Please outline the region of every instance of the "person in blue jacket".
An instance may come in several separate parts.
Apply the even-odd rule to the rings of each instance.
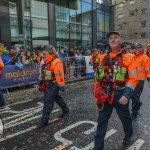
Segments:
[[[2,51],[2,56],[1,57],[4,64],[5,65],[13,65],[13,56],[12,58],[9,54],[9,51],[5,49],[5,50]]]

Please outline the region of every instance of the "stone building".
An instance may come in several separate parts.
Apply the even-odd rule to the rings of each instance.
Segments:
[[[113,5],[115,9],[115,14],[114,12],[115,18],[115,30],[120,32],[123,37],[124,41],[127,42],[133,43],[136,42],[140,42],[144,44],[146,46],[147,43],[150,43],[150,0],[113,0]]]

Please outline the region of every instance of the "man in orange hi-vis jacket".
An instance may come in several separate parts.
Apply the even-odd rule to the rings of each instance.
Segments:
[[[5,104],[4,99],[1,88],[0,91],[0,107],[4,106]],[[2,74],[1,70],[5,67],[4,66],[3,62],[0,56],[0,78]]]
[[[56,51],[54,47],[52,45],[48,45],[45,49],[46,53],[47,53],[44,60],[45,61],[44,68],[43,72],[41,77],[46,85],[44,91],[44,104],[43,111],[42,115],[41,122],[38,127],[39,128],[41,128],[47,126],[48,124],[49,117],[52,111],[54,103],[54,101],[59,105],[62,110],[62,115],[61,113],[60,117],[64,117],[69,113],[69,109],[65,102],[64,101],[61,95],[64,93],[64,88],[65,84],[64,75],[63,63],[58,56]]]
[[[118,114],[123,126],[123,128],[125,135],[123,142],[123,146],[125,147],[129,147],[131,140],[131,139],[133,132],[132,126],[132,122],[129,109],[129,100],[135,88],[138,81],[137,77],[137,73],[136,69],[135,64],[133,61],[133,57],[121,49],[122,41],[121,35],[117,32],[113,31],[115,32],[111,32],[107,35],[109,44],[111,51],[107,52],[105,55],[101,56],[99,68],[98,66],[97,71],[95,74],[95,79],[97,82],[93,84],[92,88],[94,92],[93,92],[96,99],[97,99],[96,103],[98,107],[99,112],[97,129],[96,133],[95,138],[94,150],[103,150],[104,146],[104,139],[106,134],[108,121],[112,113],[114,107],[116,110],[117,114]]]
[[[99,64],[101,55],[99,53],[98,49],[95,49],[94,48],[93,53],[90,59],[89,64],[92,65],[93,65],[93,69],[96,69]]]
[[[144,49],[142,48],[142,44],[140,43],[136,43],[134,46],[134,50],[135,56],[133,58],[136,63],[135,62],[136,69],[137,67],[138,77],[138,83],[136,87],[132,96],[131,95],[132,103],[132,113],[131,115],[133,120],[135,120],[137,118],[138,112],[139,111],[142,104],[141,100],[140,102],[140,97],[142,93],[144,86],[144,82],[147,78],[147,80],[150,88],[150,58],[146,55],[144,53]]]

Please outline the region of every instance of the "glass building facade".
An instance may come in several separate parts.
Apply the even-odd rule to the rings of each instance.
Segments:
[[[24,45],[26,49],[33,49],[39,45],[43,46],[49,43],[53,44],[55,46],[59,47],[63,47],[67,50],[71,48],[95,48],[100,42],[105,41],[105,36],[107,32],[109,32],[110,13],[109,4],[105,2],[101,1],[91,0],[4,0],[6,1],[0,0],[0,41],[5,43],[9,47],[12,45],[17,44]],[[2,33],[7,29],[7,34]],[[2,22],[3,18],[5,18],[4,22]],[[8,26],[4,26],[5,23]]]

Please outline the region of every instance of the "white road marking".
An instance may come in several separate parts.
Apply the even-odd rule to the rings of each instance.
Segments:
[[[0,109],[0,113],[2,111],[6,111],[11,109],[10,106],[14,106],[20,104],[21,104],[35,100],[36,99],[30,99],[25,101],[21,101],[11,104],[7,105],[2,109]],[[39,103],[40,103],[40,102],[39,101]]]
[[[91,129],[84,132],[82,133],[85,133],[87,135],[92,134],[90,133],[94,132],[94,128],[96,128],[97,123],[93,121],[81,121],[76,123],[75,123],[59,131],[55,133],[54,138],[58,141],[62,143],[62,144],[53,149],[54,150],[61,150],[66,148],[67,147],[68,147],[73,144],[73,141],[71,141],[62,137],[60,136],[67,131],[68,131],[80,125],[85,124],[91,124],[95,127],[92,127]]]
[[[0,118],[0,139],[3,133],[3,129],[4,129],[2,120]]]
[[[8,107],[16,105],[21,104],[35,100],[33,99],[29,99],[24,101],[19,101],[15,103],[7,105],[5,106],[9,106]]]
[[[26,112],[40,108],[42,107],[40,106],[32,108],[31,108],[20,111],[6,110],[8,111],[0,112],[4,114],[5,113],[13,113],[18,114]]]
[[[80,149],[74,146],[69,149],[70,150],[92,150],[94,147],[94,142],[91,142],[91,143],[85,146],[84,148]],[[105,140],[117,132],[118,131],[114,129],[110,129],[110,130],[106,132]]]
[[[12,128],[12,127],[22,124],[26,123],[33,120],[37,119],[41,117],[41,113],[40,115],[34,116],[32,115],[38,112],[40,111],[38,110],[30,114],[24,115],[26,116],[20,117],[20,118],[10,122],[6,124],[4,124],[4,129]],[[21,120],[30,116],[31,116],[32,116],[32,117],[22,121],[19,120]],[[59,109],[57,109],[53,111],[51,112],[54,113],[59,111]]]
[[[31,127],[26,129],[13,134],[7,136],[0,139],[0,142],[4,141],[19,135],[33,130],[37,128],[37,126],[33,126]],[[55,121],[59,120],[59,118],[55,118],[49,121],[49,123],[51,123]]]
[[[21,121],[20,123],[19,121],[24,119],[29,117],[29,116],[33,116],[32,117],[31,119],[35,117],[33,115],[39,112],[41,109],[37,109],[37,110],[31,113],[29,113],[25,115],[15,119],[15,120],[9,122],[5,124],[4,125],[5,130],[7,128],[8,128],[18,125],[21,123],[22,125]],[[29,119],[27,119],[27,120],[28,120]],[[26,120],[24,120],[24,121],[25,121]]]
[[[3,111],[10,110],[11,108],[7,106],[6,106],[2,108],[1,107],[0,112]]]
[[[145,141],[141,139],[138,139],[137,141],[130,146],[127,150],[140,150],[141,146],[145,143]]]
[[[109,129],[111,130],[107,131],[105,138],[105,140],[117,132],[117,130],[113,129]]]
[[[1,120],[5,121],[10,120],[21,116],[25,115],[29,113],[31,113],[37,110],[38,109],[33,109],[35,110],[30,110],[30,111],[19,114],[10,116],[11,117],[6,117]]]

